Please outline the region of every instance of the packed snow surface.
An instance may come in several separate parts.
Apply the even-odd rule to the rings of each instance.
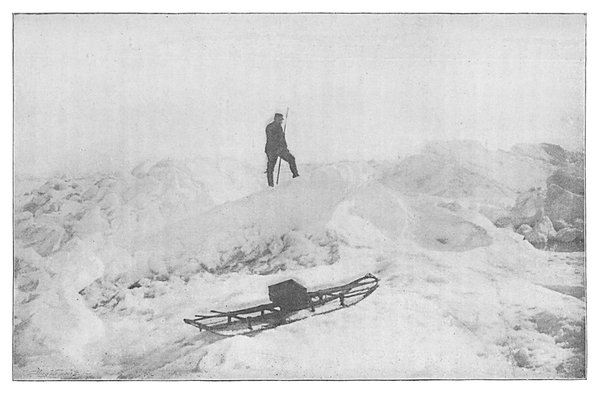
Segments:
[[[129,173],[43,180],[17,178],[15,188],[15,268],[14,377],[20,379],[77,378],[109,379],[376,378],[514,378],[584,377],[585,371],[585,315],[584,254],[539,251],[512,230],[496,227],[493,221],[510,210],[520,192],[543,186],[556,167],[552,158],[537,146],[519,146],[510,151],[489,151],[474,142],[431,143],[423,152],[396,162],[342,163],[309,166],[297,180],[284,179],[275,189],[266,189],[263,171],[235,161],[208,160],[143,162]],[[354,306],[252,335],[225,338],[184,325],[183,319],[214,309],[229,310],[268,302],[267,286],[292,277],[312,290],[345,283],[371,272],[382,280],[374,294]]]

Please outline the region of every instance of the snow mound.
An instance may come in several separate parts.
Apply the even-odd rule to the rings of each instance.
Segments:
[[[466,173],[464,177],[469,180],[473,178],[472,184],[479,185],[490,193],[499,200],[505,197],[508,192],[513,193],[507,196],[513,198],[515,193],[527,190],[532,187],[543,186],[547,178],[555,168],[544,160],[538,160],[526,155],[516,155],[512,152],[508,152],[500,150],[488,150],[481,143],[472,141],[449,141],[447,142],[432,142],[425,146],[423,154],[432,159],[437,163],[441,161],[457,167],[454,169]],[[413,177],[421,177],[421,173],[417,171]]]
[[[302,267],[334,264],[339,258],[339,249],[344,245],[374,247],[386,245],[416,244],[427,249],[446,251],[463,251],[492,244],[492,239],[485,229],[473,222],[445,209],[432,209],[429,205],[391,189],[376,180],[371,167],[363,164],[346,163],[321,167],[303,177],[280,185],[276,190],[268,190],[216,207],[208,212],[167,226],[157,233],[139,239],[134,247],[137,268],[145,268],[146,276],[192,274],[204,271],[217,274],[243,271],[251,273],[266,274]]]
[[[215,272],[248,270],[266,273],[298,264],[305,266],[321,261],[328,262],[335,258],[335,246],[334,235],[326,229],[325,225],[330,218],[337,205],[353,192],[366,184],[371,176],[370,166],[348,163],[335,166],[325,166],[292,181],[282,183],[277,190],[266,190],[217,207],[206,213],[167,226],[158,233],[139,239],[135,246],[137,266],[148,267],[149,272],[196,271],[205,270]],[[313,250],[315,255],[310,254],[301,259],[303,249],[300,245]]]
[[[511,191],[501,184],[496,182],[482,174],[468,168],[463,163],[440,156],[423,154],[412,156],[404,160],[392,173],[387,175],[385,182],[389,185],[405,192],[418,192],[442,197],[461,198],[469,197],[495,199],[501,201],[511,196]]]
[[[191,213],[203,212],[214,207],[218,201],[232,200],[258,189],[258,176],[252,178],[252,169],[246,166],[229,164],[243,173],[236,176],[245,182],[236,183],[230,195],[222,192],[213,197],[209,186],[230,175],[212,172],[202,173],[202,169],[191,170],[186,164],[170,160],[146,162],[135,167],[130,174],[100,174],[83,178],[53,177],[45,182],[26,179],[26,184],[34,189],[16,188],[21,194],[15,197],[15,270],[16,349],[22,364],[44,352],[51,353],[56,358],[66,358],[66,365],[94,367],[103,356],[90,350],[99,348],[104,338],[104,325],[86,303],[81,292],[100,278],[109,281],[133,281],[142,277],[135,263],[133,246],[135,237],[146,232],[155,232],[173,221],[181,220]]]
[[[493,222],[507,216],[518,195],[532,188],[543,188],[546,184],[546,180],[556,168],[549,156],[541,145],[530,146],[524,145],[515,147],[509,152],[500,150],[494,151],[487,149],[478,142],[468,141],[431,142],[425,146],[422,153],[410,156],[384,172],[381,177],[381,182],[390,187],[408,194],[414,193],[430,195],[452,199],[457,203],[477,210]]]

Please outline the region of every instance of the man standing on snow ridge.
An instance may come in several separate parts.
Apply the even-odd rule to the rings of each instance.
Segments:
[[[266,134],[267,140],[265,148],[265,152],[268,160],[267,167],[267,177],[269,187],[274,187],[273,178],[273,173],[278,158],[280,157],[288,163],[294,179],[299,176],[296,166],[295,158],[288,150],[282,126],[284,118],[282,114],[276,113],[274,117],[274,121],[266,126]]]

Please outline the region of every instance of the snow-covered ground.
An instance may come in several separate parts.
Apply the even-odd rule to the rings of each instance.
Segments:
[[[474,142],[431,143],[422,153],[391,163],[351,162],[305,167],[300,179],[284,180],[273,190],[266,190],[263,171],[234,161],[167,161],[142,163],[129,173],[43,180],[15,180],[15,279],[14,378],[191,379],[280,378],[432,378],[583,377],[585,370],[585,318],[584,257],[582,252],[562,253],[537,250],[513,230],[494,227],[494,219],[509,211],[519,193],[543,185],[556,166],[540,146],[521,146],[509,151],[489,151]],[[355,306],[249,336],[224,338],[186,326],[182,319],[213,309],[233,309],[268,302],[267,286],[292,277],[312,290],[347,282],[370,272],[381,278],[381,285],[371,296]]]

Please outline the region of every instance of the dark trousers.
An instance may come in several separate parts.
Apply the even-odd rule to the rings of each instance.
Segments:
[[[293,177],[297,177],[298,173],[294,156],[286,149],[278,154],[267,153],[268,162],[267,165],[267,175],[268,185],[272,187],[274,186],[273,178],[273,174],[277,161],[279,157],[288,163],[293,176]]]

